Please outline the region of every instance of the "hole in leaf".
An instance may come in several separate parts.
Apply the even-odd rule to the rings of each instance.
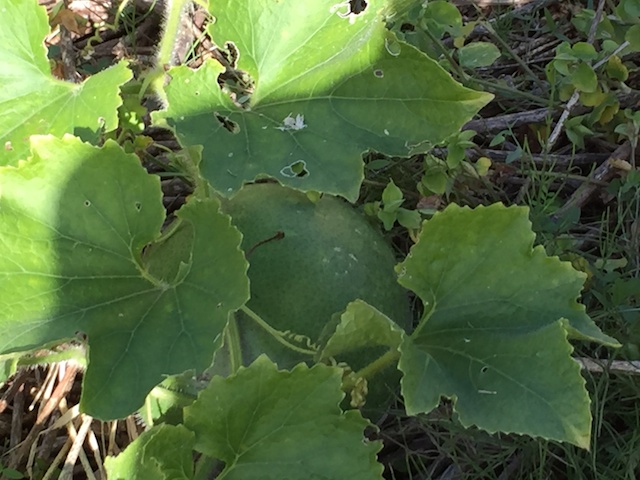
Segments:
[[[356,15],[360,14],[360,13],[364,12],[368,5],[367,1],[363,0],[349,0],[350,12]]]
[[[379,69],[375,69],[377,70],[374,70],[374,76],[376,76],[378,78],[382,78],[384,77],[384,73],[383,70]]]
[[[255,88],[255,82],[251,76],[246,72],[237,68],[237,63],[240,53],[234,43],[227,42],[224,49],[218,49],[216,57],[220,64],[225,67],[225,71],[218,76],[217,81],[220,87],[233,101],[239,107],[248,109],[251,96]]]
[[[352,24],[354,17],[360,14],[365,11],[368,5],[367,0],[347,0],[337,3],[330,8],[330,13],[335,13],[342,18],[348,18]]]
[[[298,160],[290,165],[286,166],[279,172],[284,176],[290,178],[302,178],[307,176],[311,173],[306,169],[306,162],[302,161],[303,160]]]
[[[400,43],[396,40],[389,37],[388,37],[386,38],[385,39],[385,48],[389,54],[395,57],[399,56],[401,52],[401,47]]]
[[[230,132],[236,134],[240,133],[240,128],[238,124],[227,117],[214,113],[214,114],[216,118],[222,125],[222,126]]]
[[[84,202],[84,206],[87,207],[91,206],[91,202],[89,200],[85,200]]]
[[[134,204],[135,208],[137,211],[141,211],[141,202],[135,202]]]
[[[224,47],[223,53],[225,56],[231,68],[237,68],[237,62],[239,58],[240,54],[238,49],[234,42],[225,42]]]
[[[484,374],[485,373],[488,371],[488,367],[487,366],[483,366],[480,371],[480,372]]]

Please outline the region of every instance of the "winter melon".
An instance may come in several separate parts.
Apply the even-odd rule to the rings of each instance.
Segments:
[[[361,298],[406,328],[410,317],[406,291],[397,283],[394,268],[396,261],[393,251],[379,232],[353,207],[342,199],[325,195],[316,202],[311,201],[304,193],[271,183],[247,185],[231,199],[223,202],[223,210],[232,217],[232,221],[243,234],[242,246],[248,259],[251,296],[248,307],[276,329],[306,336],[314,342],[318,341],[326,325],[334,315],[343,311],[350,302]],[[252,320],[241,314],[237,318],[243,361],[246,365],[265,351],[281,368],[288,368],[306,358],[282,346]],[[374,360],[376,351],[357,358],[363,362]],[[356,369],[365,365],[351,365]]]

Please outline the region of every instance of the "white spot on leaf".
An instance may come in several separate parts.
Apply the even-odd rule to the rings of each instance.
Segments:
[[[291,131],[291,130],[295,131],[303,129],[307,127],[304,122],[304,116],[299,114],[296,115],[295,118],[291,116],[293,114],[289,114],[283,121],[282,126],[276,127],[276,129],[283,131]]]
[[[497,391],[482,390],[478,390],[478,394],[496,395],[497,393]]]

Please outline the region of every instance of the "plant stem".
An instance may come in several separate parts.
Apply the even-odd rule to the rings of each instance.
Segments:
[[[455,71],[459,77],[460,81],[464,83],[468,81],[470,77],[466,73],[464,70],[453,57],[447,48],[442,42],[439,38],[435,37],[428,29],[423,29],[424,32],[429,38],[438,48],[440,50],[447,61]]]
[[[499,43],[501,47],[509,53],[509,54],[518,64],[532,79],[536,84],[541,91],[545,91],[545,86],[541,80],[538,77],[514,50],[510,47],[508,43],[504,41],[500,35],[499,36],[488,21],[484,23],[485,28],[489,31],[490,35]]]
[[[238,369],[243,365],[239,332],[237,326],[237,322],[233,313],[230,313],[227,325],[225,332],[225,343],[229,351],[229,360],[231,372],[232,374],[238,371]]]
[[[182,403],[189,404],[197,399],[197,395],[175,390],[171,390],[165,387],[159,386],[155,386],[152,390],[147,398],[151,396],[156,399],[164,400],[168,400],[174,403]]]
[[[154,420],[152,411],[151,406],[151,393],[154,391],[152,390],[149,395],[146,396],[143,408],[145,409],[146,417],[145,421],[146,425],[146,428],[151,429],[154,425]]]
[[[419,323],[410,336],[411,337],[415,338],[424,327],[428,321],[430,317],[435,310],[437,305],[435,298],[434,297],[433,304],[429,310],[424,313]],[[428,303],[425,303],[425,307],[427,307]]]
[[[261,327],[274,337],[274,339],[287,348],[306,355],[315,356],[317,352],[313,350],[303,348],[295,345],[287,341],[283,336],[283,333],[273,328],[258,315],[245,305],[239,309],[247,315]]]
[[[65,361],[72,361],[84,368],[86,367],[86,354],[84,350],[80,348],[69,348],[58,352],[53,352],[49,354],[41,356],[26,356],[19,359],[17,363],[20,366],[28,366],[48,364]]]
[[[191,0],[167,0],[165,15],[166,20],[160,41],[157,56],[157,61],[155,69],[149,74],[150,82],[153,86],[153,90],[161,99],[166,104],[166,97],[162,88],[164,80],[164,67],[172,64],[172,57],[175,43],[181,24],[181,17],[184,10]]]
[[[538,105],[547,106],[550,101],[539,96],[504,85],[491,81],[478,78],[474,78],[473,82],[479,85],[482,85],[491,89],[508,93],[518,97],[525,98]]]
[[[357,372],[355,374],[353,378],[364,378],[368,380],[375,376],[378,373],[393,364],[396,363],[400,356],[400,351],[393,349],[391,349],[381,356]],[[355,380],[350,379],[343,383],[342,388],[345,392],[351,390],[355,385]]]

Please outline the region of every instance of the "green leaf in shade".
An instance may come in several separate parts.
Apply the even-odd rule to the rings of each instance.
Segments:
[[[228,378],[214,377],[195,403],[185,409],[185,426],[196,433],[196,450],[224,461],[226,465],[220,478],[246,480],[304,480],[316,478],[339,480],[348,479],[382,479],[382,466],[376,462],[376,454],[381,448],[380,442],[368,442],[362,434],[368,423],[357,410],[342,412],[338,406],[344,394],[340,389],[342,370],[320,364],[310,368],[301,363],[291,371],[278,371],[276,367],[264,354],[248,367],[241,367],[237,373]]]
[[[486,67],[492,65],[501,55],[499,49],[493,44],[489,42],[474,42],[464,46],[458,50],[458,58],[461,66],[468,68]]]
[[[463,426],[476,425],[486,430],[521,433],[574,443],[588,448],[591,422],[588,397],[578,364],[569,357],[572,350],[566,338],[567,334],[615,346],[619,345],[615,340],[603,334],[586,314],[584,307],[576,302],[586,276],[558,258],[547,256],[541,246],[532,248],[534,238],[526,208],[497,205],[472,209],[452,205],[425,223],[419,239],[406,260],[397,267],[401,284],[417,293],[424,303],[426,314],[414,333],[402,343],[399,369],[403,372],[402,389],[408,414],[427,412],[436,407],[441,396],[452,398]]]
[[[345,311],[341,316],[338,326],[325,345],[319,356],[319,360],[324,360],[351,351],[373,346],[384,346],[394,349],[398,348],[404,336],[404,330],[384,314],[362,300],[356,300],[348,305]]]
[[[571,73],[571,80],[576,89],[588,93],[597,91],[598,81],[596,73],[590,65],[586,63],[579,63]]]
[[[382,200],[385,210],[391,211],[395,211],[401,206],[404,201],[403,194],[400,188],[396,186],[392,179],[389,182],[383,191],[382,196]]]
[[[96,418],[109,419],[126,416],[141,406],[147,393],[166,375],[207,368],[212,360],[214,341],[226,325],[228,313],[240,307],[248,298],[247,262],[239,248],[241,237],[227,216],[218,212],[217,200],[191,200],[176,213],[180,223],[174,234],[157,241],[165,216],[158,177],[148,175],[135,155],[125,154],[115,142],[108,141],[103,148],[95,148],[67,135],[62,140],[50,136],[32,137],[32,158],[16,167],[0,167],[0,292],[0,353],[22,351],[74,337],[80,331],[88,336],[89,364],[84,378],[81,408]]]
[[[0,10],[0,103],[3,109],[0,118],[0,131],[1,165],[13,164],[29,154],[29,135],[50,134],[60,136],[65,133],[73,133],[75,129],[104,130],[109,131],[115,129],[118,123],[117,109],[121,104],[119,87],[133,77],[124,61],[77,84],[59,80],[52,76],[43,40],[49,31],[46,9],[33,0],[2,0]]]
[[[625,40],[630,43],[630,50],[636,52],[640,51],[640,25],[636,24],[629,27],[625,35]]]
[[[361,15],[344,15],[348,3],[306,2],[277,2],[273,0],[226,0],[211,3],[211,12],[217,19],[208,31],[218,46],[232,41],[239,53],[238,68],[247,73],[254,83],[250,97],[242,108],[218,87],[217,78],[224,69],[211,59],[195,71],[183,66],[169,70],[170,81],[166,88],[169,108],[154,115],[156,122],[164,118],[175,130],[180,141],[185,145],[200,144],[204,146],[202,172],[217,190],[226,195],[240,188],[241,184],[266,174],[287,185],[306,191],[319,191],[336,194],[355,201],[363,175],[362,152],[371,149],[391,155],[405,156],[425,151],[457,130],[493,97],[489,94],[472,91],[455,82],[437,63],[413,47],[399,41],[385,27],[385,15],[394,1],[372,0]]]
[[[585,62],[595,60],[598,56],[597,52],[592,44],[585,42],[576,42],[571,48],[573,55],[578,59],[585,61]]]
[[[15,354],[11,355],[4,355],[0,356],[0,386],[3,386],[6,381],[13,375],[16,373],[18,368],[19,354]]]
[[[625,12],[629,17],[637,19],[640,15],[640,0],[621,0],[620,5],[625,11]]]
[[[463,26],[463,22],[461,14],[457,7],[453,4],[442,0],[436,0],[427,2],[424,8],[424,13],[422,21],[423,26],[434,36],[439,39],[443,36],[445,32],[449,32],[453,36],[459,36]]]
[[[144,432],[121,453],[116,457],[106,457],[105,466],[109,480],[189,480],[193,478],[193,448],[195,441],[195,434],[181,425],[175,426],[164,424]]]

